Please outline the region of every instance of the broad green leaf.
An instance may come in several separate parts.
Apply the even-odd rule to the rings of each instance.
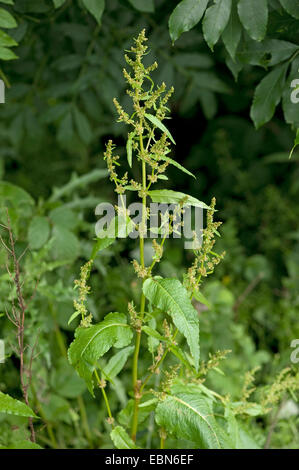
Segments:
[[[139,11],[147,13],[153,13],[155,9],[154,0],[128,0],[131,5],[136,9]]]
[[[239,17],[244,27],[252,38],[257,41],[261,41],[265,36],[267,30],[268,16],[268,5],[267,0],[240,0],[238,4],[238,11]]]
[[[5,394],[2,392],[0,392],[0,413],[4,413],[14,415],[26,417],[38,418],[31,408],[24,403],[9,396],[9,395]]]
[[[179,169],[183,172],[191,176],[196,179],[195,175],[185,168],[180,164],[176,161],[172,159],[171,158],[164,155],[160,156],[162,155],[159,156],[161,160],[165,161]],[[159,176],[163,176],[165,175],[161,175]]]
[[[48,124],[51,123],[55,122],[59,119],[63,117],[70,108],[69,104],[63,103],[57,103],[59,104],[55,104],[52,106],[48,107],[46,111],[42,115],[42,121]]]
[[[151,198],[154,203],[169,203],[180,204],[184,199],[183,207],[188,205],[205,209],[209,209],[209,207],[203,202],[193,197],[180,192],[178,192],[171,190],[153,190],[148,192],[148,194]]]
[[[31,221],[29,226],[28,233],[28,240],[30,248],[34,249],[38,249],[42,247],[47,241],[50,233],[50,226],[47,218],[40,216],[35,216]]]
[[[13,16],[6,10],[2,8],[0,8],[0,27],[7,28],[5,29],[16,28],[17,26],[17,24]]]
[[[198,369],[199,355],[199,323],[198,314],[191,302],[188,293],[178,279],[159,279],[147,279],[143,285],[143,293],[150,302],[164,312],[170,315],[175,325],[178,329],[185,337],[189,346],[194,362],[196,370]]]
[[[26,206],[34,206],[34,201],[30,195],[23,189],[8,182],[0,181],[0,207],[5,206],[7,202],[13,205],[13,207],[20,209]]]
[[[222,39],[227,50],[233,60],[235,59],[235,55],[239,44],[241,39],[242,29],[237,11],[237,7],[236,0],[233,0],[230,17],[226,27],[222,34]]]
[[[199,88],[198,89],[197,93],[199,101],[202,107],[202,110],[206,118],[210,120],[214,118],[217,112],[218,103],[216,97],[215,98],[215,93],[207,89]]]
[[[57,139],[60,144],[65,147],[67,147],[71,145],[73,141],[74,137],[74,129],[72,113],[71,112],[67,112],[60,121],[58,130]]]
[[[294,43],[287,41],[275,39],[266,39],[260,42],[255,41],[248,37],[246,37],[242,44],[242,48],[239,48],[237,55],[239,61],[244,64],[259,65],[264,67],[267,67],[276,65],[292,56],[298,49],[298,46]]]
[[[279,0],[284,9],[292,16],[297,19],[299,19],[299,5],[297,0]]]
[[[136,133],[132,132],[128,134],[127,145],[126,143],[127,156],[127,160],[130,167],[131,169],[132,165],[132,141]]]
[[[106,316],[102,322],[87,328],[81,327],[77,328],[75,334],[75,338],[69,348],[68,352],[69,362],[77,371],[80,376],[84,379],[91,394],[94,395],[93,390],[93,385],[92,376],[95,370],[98,366],[96,361],[101,357],[113,346],[117,348],[122,348],[130,344],[132,337],[132,331],[130,327],[126,322],[126,315],[119,313],[111,313]]]
[[[176,7],[171,14],[169,21],[169,29],[171,38],[173,43],[180,37],[182,33],[188,31],[194,27],[201,19],[206,9],[209,0],[182,0]]]
[[[50,241],[51,245],[51,251],[53,256],[56,260],[63,259],[68,259],[70,260],[75,258],[79,255],[80,249],[80,244],[78,239],[71,231],[64,227],[59,225],[55,225],[53,231],[53,235]]]
[[[238,423],[239,429],[239,433],[238,448],[241,449],[260,449],[260,447],[253,438],[243,426],[241,423]]]
[[[227,424],[228,433],[234,449],[258,449],[259,447],[254,440],[250,435],[244,428],[242,422],[238,421],[238,420],[234,414],[233,411],[228,404],[225,408],[225,416]]]
[[[232,0],[214,0],[214,4],[207,9],[203,21],[203,31],[204,37],[209,47],[213,50],[214,46],[218,41],[228,22],[230,16],[231,10]]]
[[[101,24],[102,14],[103,14],[105,7],[105,0],[82,0],[83,4],[88,11],[92,14],[98,23],[100,26]]]
[[[64,72],[70,70],[78,69],[82,64],[83,62],[83,58],[81,55],[77,54],[67,54],[69,55],[64,55],[52,63],[52,67],[62,72]]]
[[[183,52],[181,53],[177,53],[172,57],[177,66],[185,68],[192,68],[205,69],[213,67],[214,63],[213,59],[210,55],[202,53],[194,52]]]
[[[70,209],[61,206],[54,209],[49,213],[49,217],[50,219],[54,225],[58,225],[66,228],[70,230],[72,230],[77,226],[78,222],[77,216],[75,212]]]
[[[5,447],[4,446],[0,446],[0,449],[41,449],[43,448],[39,445],[35,443],[28,440],[19,440]]]
[[[180,439],[186,439],[195,443],[199,448],[214,449],[229,448],[229,440],[214,418],[214,414],[211,401],[204,395],[196,385],[188,384],[188,386],[184,385],[176,385],[172,387],[171,394],[166,397],[156,408],[155,418],[158,426],[163,427],[171,434]]]
[[[0,3],[2,3],[10,5],[14,5],[14,0],[1,0]]]
[[[266,75],[256,88],[253,101],[251,108],[250,115],[257,129],[267,122],[273,117],[276,107],[280,101],[283,89],[284,89],[285,77],[288,66],[288,64],[282,64]]]
[[[110,436],[114,444],[117,449],[138,449],[138,448],[122,426],[117,426],[111,431]]]
[[[128,359],[128,358],[133,351],[134,350],[134,346],[130,346],[128,347],[123,349],[117,353],[112,356],[105,367],[101,369],[103,376],[103,378],[113,382],[113,378],[115,378],[121,371],[125,365]]]
[[[63,397],[56,394],[52,391],[48,396],[46,401],[43,404],[43,413],[46,421],[54,423],[63,421],[69,424],[73,423],[72,422],[72,418],[70,406],[68,401]]]
[[[10,49],[9,48],[0,46],[0,59],[3,60],[13,60],[18,58],[18,56]]]
[[[145,113],[145,117],[157,127],[164,133],[166,134],[171,141],[175,144],[175,142],[171,134],[164,124],[155,116],[151,114]]]
[[[226,64],[227,66],[231,72],[236,82],[237,82],[240,71],[243,69],[243,65],[237,60],[239,59],[235,59],[235,62],[228,54],[225,59]]]
[[[52,370],[50,382],[53,390],[57,392],[61,396],[67,398],[75,398],[81,395],[86,389],[86,385],[84,381],[80,378],[74,369],[68,362],[65,357],[61,357],[55,365]]]
[[[298,45],[294,43],[288,41],[273,39],[266,39],[261,43],[264,49],[264,54],[266,53],[271,54],[271,58],[267,63],[267,65],[272,66],[276,65],[285,60],[289,58],[298,51]]]
[[[227,94],[231,93],[231,90],[228,85],[215,74],[215,73],[207,71],[199,71],[201,72],[197,72],[194,76],[194,81],[196,85],[200,88],[203,88],[214,92],[223,93],[227,93]]]
[[[61,7],[66,1],[67,0],[53,0],[54,5],[55,9],[57,9]]]
[[[85,115],[76,107],[74,109],[74,119],[78,133],[81,139],[85,144],[89,144],[93,137],[91,127],[89,121]]]
[[[225,413],[224,415],[226,419],[227,423],[227,427],[229,436],[232,442],[233,446],[234,449],[238,449],[240,445],[239,442],[239,429],[237,420],[235,416],[230,407],[231,406],[226,406],[225,409]]]
[[[6,33],[5,32],[0,30],[0,47],[8,47],[17,46],[18,44],[15,40]]]

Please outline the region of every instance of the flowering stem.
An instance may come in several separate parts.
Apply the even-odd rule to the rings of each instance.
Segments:
[[[110,421],[110,423],[114,428],[114,419],[112,415],[111,410],[106,392],[102,382],[99,377],[99,376],[96,369],[95,371],[95,375],[100,389],[101,389],[102,393],[105,403]]]
[[[140,308],[140,320],[141,324],[139,328],[136,333],[136,339],[134,355],[133,360],[133,379],[134,401],[134,408],[132,424],[131,435],[132,438],[135,442],[137,433],[138,423],[138,416],[140,397],[140,390],[139,392],[140,385],[138,379],[138,361],[140,348],[141,336],[141,331],[145,308],[145,297],[143,291],[141,295]],[[140,233],[140,262],[143,269],[145,268],[144,255],[144,233],[146,222],[147,217],[146,210],[146,164],[144,160],[142,160],[142,185],[143,189],[142,204],[142,225]],[[140,135],[140,146],[141,154],[143,154],[144,150],[142,135]]]

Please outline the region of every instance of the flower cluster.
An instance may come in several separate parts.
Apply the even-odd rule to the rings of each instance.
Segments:
[[[131,116],[126,112],[116,98],[113,101],[118,114],[118,122],[123,122],[133,127],[133,131],[128,133],[128,141],[130,144],[132,152],[135,153],[138,159],[145,162],[151,167],[152,172],[146,176],[149,182],[149,186],[157,181],[160,175],[164,173],[168,165],[165,156],[169,151],[169,142],[166,133],[162,133],[160,137],[156,135],[157,127],[159,127],[147,118],[147,113],[153,109],[155,122],[161,123],[165,118],[169,110],[166,105],[174,91],[173,87],[168,91],[166,91],[166,85],[163,83],[154,89],[154,84],[149,74],[158,67],[156,62],[146,67],[143,62],[144,57],[147,53],[145,30],[143,30],[134,41],[135,43],[125,56],[125,60],[132,70],[132,73],[124,69],[123,74],[129,86],[127,93],[132,99],[134,112]],[[118,181],[115,170],[116,160],[115,156],[110,162],[110,169],[107,156],[108,166],[111,179],[118,182],[118,192],[122,191],[122,182]],[[138,185],[133,179],[130,183],[133,187]]]
[[[91,325],[92,319],[92,314],[88,312],[88,310],[86,306],[87,296],[90,292],[90,286],[88,286],[87,282],[89,278],[92,265],[92,261],[90,260],[81,267],[80,272],[80,279],[74,281],[74,288],[79,290],[78,300],[74,300],[74,305],[75,311],[74,316],[81,315],[81,326],[87,327]]]
[[[223,259],[225,252],[218,254],[213,251],[213,249],[215,242],[215,235],[218,235],[218,229],[222,222],[214,222],[213,218],[214,218],[216,199],[213,197],[207,215],[207,226],[202,232],[202,243],[200,248],[194,251],[195,255],[195,258],[192,265],[188,270],[188,274],[185,278],[185,286],[193,295],[195,291],[197,291],[202,279],[213,273],[216,265]]]
[[[115,191],[119,194],[123,194],[125,191],[125,187],[128,183],[128,176],[127,171],[122,178],[119,178],[117,173],[116,170],[116,166],[120,166],[119,165],[118,161],[120,157],[117,155],[113,155],[113,151],[115,147],[113,144],[112,140],[109,140],[106,146],[106,150],[104,153],[104,160],[106,160],[107,164],[108,171],[110,176],[110,180],[114,182],[116,187]]]

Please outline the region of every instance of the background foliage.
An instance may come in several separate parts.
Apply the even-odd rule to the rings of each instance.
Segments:
[[[93,401],[66,359],[66,349],[72,338],[75,326],[66,323],[73,310],[73,283],[83,262],[89,259],[94,237],[94,208],[101,201],[114,200],[102,156],[105,141],[113,135],[121,146],[126,136],[124,126],[115,124],[114,96],[123,104],[127,103],[121,71],[124,65],[123,52],[142,28],[146,27],[151,49],[148,61],[158,60],[159,66],[154,80],[175,86],[168,126],[177,143],[172,157],[198,176],[195,181],[169,170],[175,188],[207,202],[216,195],[219,218],[224,221],[216,249],[226,251],[227,255],[203,289],[208,305],[197,304],[201,320],[201,346],[203,360],[218,350],[233,350],[220,366],[222,373],[212,370],[207,383],[238,400],[245,372],[258,366],[257,383],[262,386],[269,384],[283,367],[290,366],[290,340],[299,337],[298,311],[299,307],[298,155],[288,158],[299,123],[298,106],[290,101],[292,81],[299,78],[298,31],[299,9],[294,0],[184,0],[180,3],[161,0],[84,0],[80,1],[46,0],[7,0],[0,2],[0,75],[6,85],[6,103],[1,106],[0,137],[0,219],[5,224],[8,206],[19,255],[29,245],[22,262],[26,294],[30,297],[35,290],[26,331],[29,343],[33,345],[38,331],[38,356],[33,362],[32,401],[43,422],[38,433],[39,445],[54,447],[111,447],[104,407]],[[98,321],[111,311],[125,311],[129,299],[137,299],[140,286],[135,281],[131,261],[135,254],[133,241],[121,242],[102,252],[95,260],[96,271],[91,276],[93,296],[89,299],[90,309]],[[298,410],[294,395],[283,399],[278,415],[275,409],[268,417],[244,419],[244,426],[250,426],[257,444],[264,447],[274,420],[275,426],[271,433],[271,446],[299,448]],[[16,295],[5,267],[6,253],[1,247],[0,337],[5,338],[7,359],[0,367],[0,390],[19,399],[18,358],[14,351],[15,330],[4,314]],[[0,445],[23,445],[28,436],[24,417],[0,414]],[[189,260],[180,243],[175,242],[160,266],[162,275],[179,277]],[[118,397],[112,405],[115,412],[127,403],[130,377],[126,367],[113,387]],[[152,429],[151,410],[145,408],[143,428],[147,433],[146,444],[157,446]],[[123,412],[118,421],[124,426],[128,417]],[[183,439],[181,446],[192,445]]]

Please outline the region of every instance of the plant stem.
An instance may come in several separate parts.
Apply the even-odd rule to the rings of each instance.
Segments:
[[[141,324],[140,328],[136,332],[136,336],[135,349],[133,359],[133,369],[132,374],[134,397],[134,407],[132,423],[131,436],[133,441],[136,441],[136,437],[138,425],[138,415],[140,398],[141,398],[139,389],[140,387],[140,383],[138,380],[138,361],[140,348],[141,338],[141,329],[144,315],[145,307],[145,303],[146,299],[142,291],[140,303],[140,320]],[[146,164],[144,160],[142,160],[142,185],[143,189],[142,204],[142,224],[140,232],[140,261],[142,268],[145,268],[144,253],[144,232],[146,224],[147,217],[146,210]],[[140,135],[140,146],[141,156],[144,153],[144,149],[142,135]]]
[[[138,360],[140,347],[141,337],[141,328],[136,334],[136,338],[135,349],[133,359],[133,379],[134,401],[134,407],[132,423],[131,436],[133,441],[136,442],[136,437],[138,425],[138,416],[140,397],[141,399],[140,390],[140,383],[138,379]],[[141,314],[143,318],[145,304],[145,297],[142,293],[141,302]]]
[[[160,449],[165,449],[165,440],[164,436],[161,436],[160,439]]]
[[[153,375],[155,371],[159,368],[165,359],[169,351],[169,349],[166,349],[160,360],[158,362],[154,368],[147,376],[142,384],[140,388],[140,393],[141,395],[144,388],[150,379]],[[178,329],[176,329],[173,336],[173,338],[174,340],[178,332]]]
[[[273,420],[270,425],[269,430],[266,441],[264,447],[264,449],[268,449],[270,448],[272,436],[278,421],[279,413],[285,402],[286,401],[282,400],[276,411],[274,415]]]
[[[97,370],[95,370],[95,374],[100,390],[101,388],[102,393],[105,403],[107,409],[108,415],[110,419],[110,423],[114,428],[114,423],[113,425],[114,419],[112,415],[110,406],[108,398],[102,383],[97,372]]]

